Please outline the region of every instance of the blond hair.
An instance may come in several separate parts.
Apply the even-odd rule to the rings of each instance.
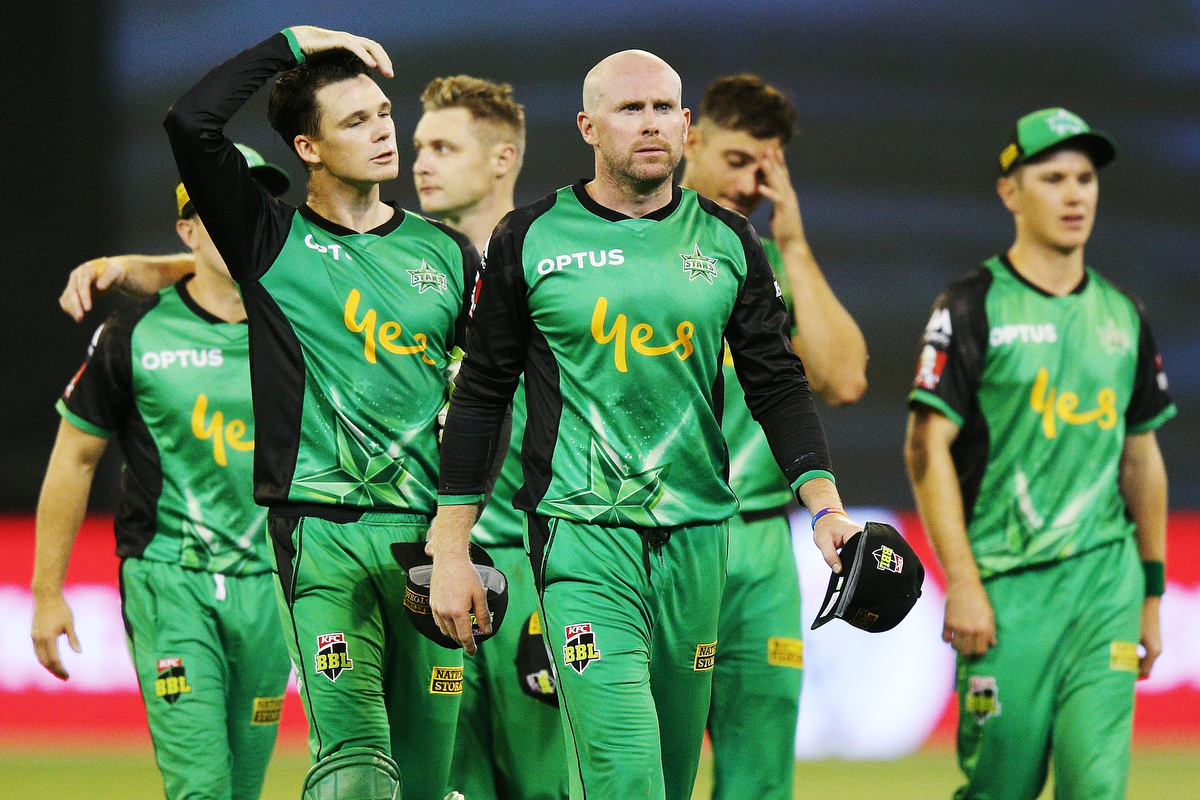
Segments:
[[[506,83],[500,84],[467,75],[457,75],[448,77],[436,78],[427,85],[421,97],[424,111],[428,112],[458,108],[465,108],[475,121],[485,124],[493,131],[495,140],[510,142],[518,149],[518,169],[525,150],[525,118],[523,106],[514,100],[512,86]]]

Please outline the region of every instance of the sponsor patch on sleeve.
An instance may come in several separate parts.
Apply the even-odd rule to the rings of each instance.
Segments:
[[[708,671],[714,669],[715,663],[715,657],[717,642],[703,644],[698,644],[696,650],[693,669],[695,671]]]
[[[284,700],[283,696],[276,697],[254,697],[251,724],[254,725],[274,725],[280,722]]]
[[[783,637],[769,637],[767,645],[767,659],[769,664],[775,666],[789,667],[799,669],[803,669],[803,642],[799,639]]]
[[[1139,669],[1139,657],[1137,644],[1133,642],[1113,641],[1110,646],[1110,669],[1114,671],[1121,671],[1137,673]]]

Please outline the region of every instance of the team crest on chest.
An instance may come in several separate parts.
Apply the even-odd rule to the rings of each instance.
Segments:
[[[440,294],[444,293],[447,286],[447,279],[445,275],[430,266],[423,259],[421,267],[414,270],[406,270],[411,279],[411,286],[417,287],[422,296],[428,289],[434,289]]]
[[[694,281],[698,278],[702,278],[710,284],[714,284],[714,279],[717,273],[716,266],[718,259],[704,256],[697,245],[694,245],[693,254],[679,254],[684,263],[683,268],[688,274],[690,281]]]
[[[1129,332],[1117,326],[1114,320],[1108,319],[1103,327],[1099,328],[1097,332],[1102,346],[1106,353],[1110,355],[1121,355],[1131,351],[1132,343]]]

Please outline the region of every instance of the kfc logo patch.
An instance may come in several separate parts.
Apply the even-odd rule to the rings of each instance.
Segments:
[[[563,649],[564,655],[564,663],[580,674],[594,661],[600,660],[602,654],[596,645],[591,623],[578,624],[565,626],[566,642]]]
[[[316,671],[328,678],[331,682],[335,682],[343,670],[353,670],[353,661],[349,658],[347,644],[343,633],[332,633],[317,636],[317,651],[315,658]]]

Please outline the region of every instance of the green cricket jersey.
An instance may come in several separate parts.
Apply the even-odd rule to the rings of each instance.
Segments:
[[[186,290],[191,276],[139,305],[116,312],[97,330],[87,359],[57,404],[60,414],[80,430],[106,438],[116,433],[126,459],[121,496],[115,519],[118,555],[123,558],[145,558],[228,576],[270,572],[264,510],[255,504],[251,495],[255,433],[250,394],[247,324],[224,322],[198,306]]]
[[[925,332],[911,403],[929,406],[961,426],[951,450],[961,484],[971,546],[983,577],[1069,557],[1131,534],[1134,528],[1119,491],[1119,463],[1126,435],[1154,430],[1176,413],[1149,326],[1139,304],[1089,268],[1078,288],[1064,298],[1048,294],[1022,278],[1003,255],[951,284],[937,302]]]
[[[463,332],[478,272],[478,259],[468,239],[440,223],[397,209],[391,219],[372,231],[358,233],[325,219],[307,206],[297,209],[269,196],[254,180],[223,126],[248,97],[279,71],[294,67],[301,56],[288,37],[280,33],[214,69],[174,104],[165,123],[184,185],[233,276],[240,282],[249,320],[254,400],[259,433],[255,471],[255,496],[259,503],[276,509],[341,519],[369,509],[434,514],[438,468],[438,414],[446,402],[448,354]]]
[[[722,358],[727,339],[752,412],[767,431],[793,488],[813,477],[831,477],[827,447],[800,362],[791,350],[789,317],[759,241],[745,219],[687,190],[676,189],[668,206],[635,220],[595,203],[581,181],[507,216],[494,234],[443,443],[442,502],[474,502],[480,498],[505,410],[523,372],[527,422],[520,439],[521,485],[513,500],[517,509],[586,523],[641,527],[662,527],[721,521],[735,513],[738,504],[727,482],[728,457],[719,422],[723,400]]]

